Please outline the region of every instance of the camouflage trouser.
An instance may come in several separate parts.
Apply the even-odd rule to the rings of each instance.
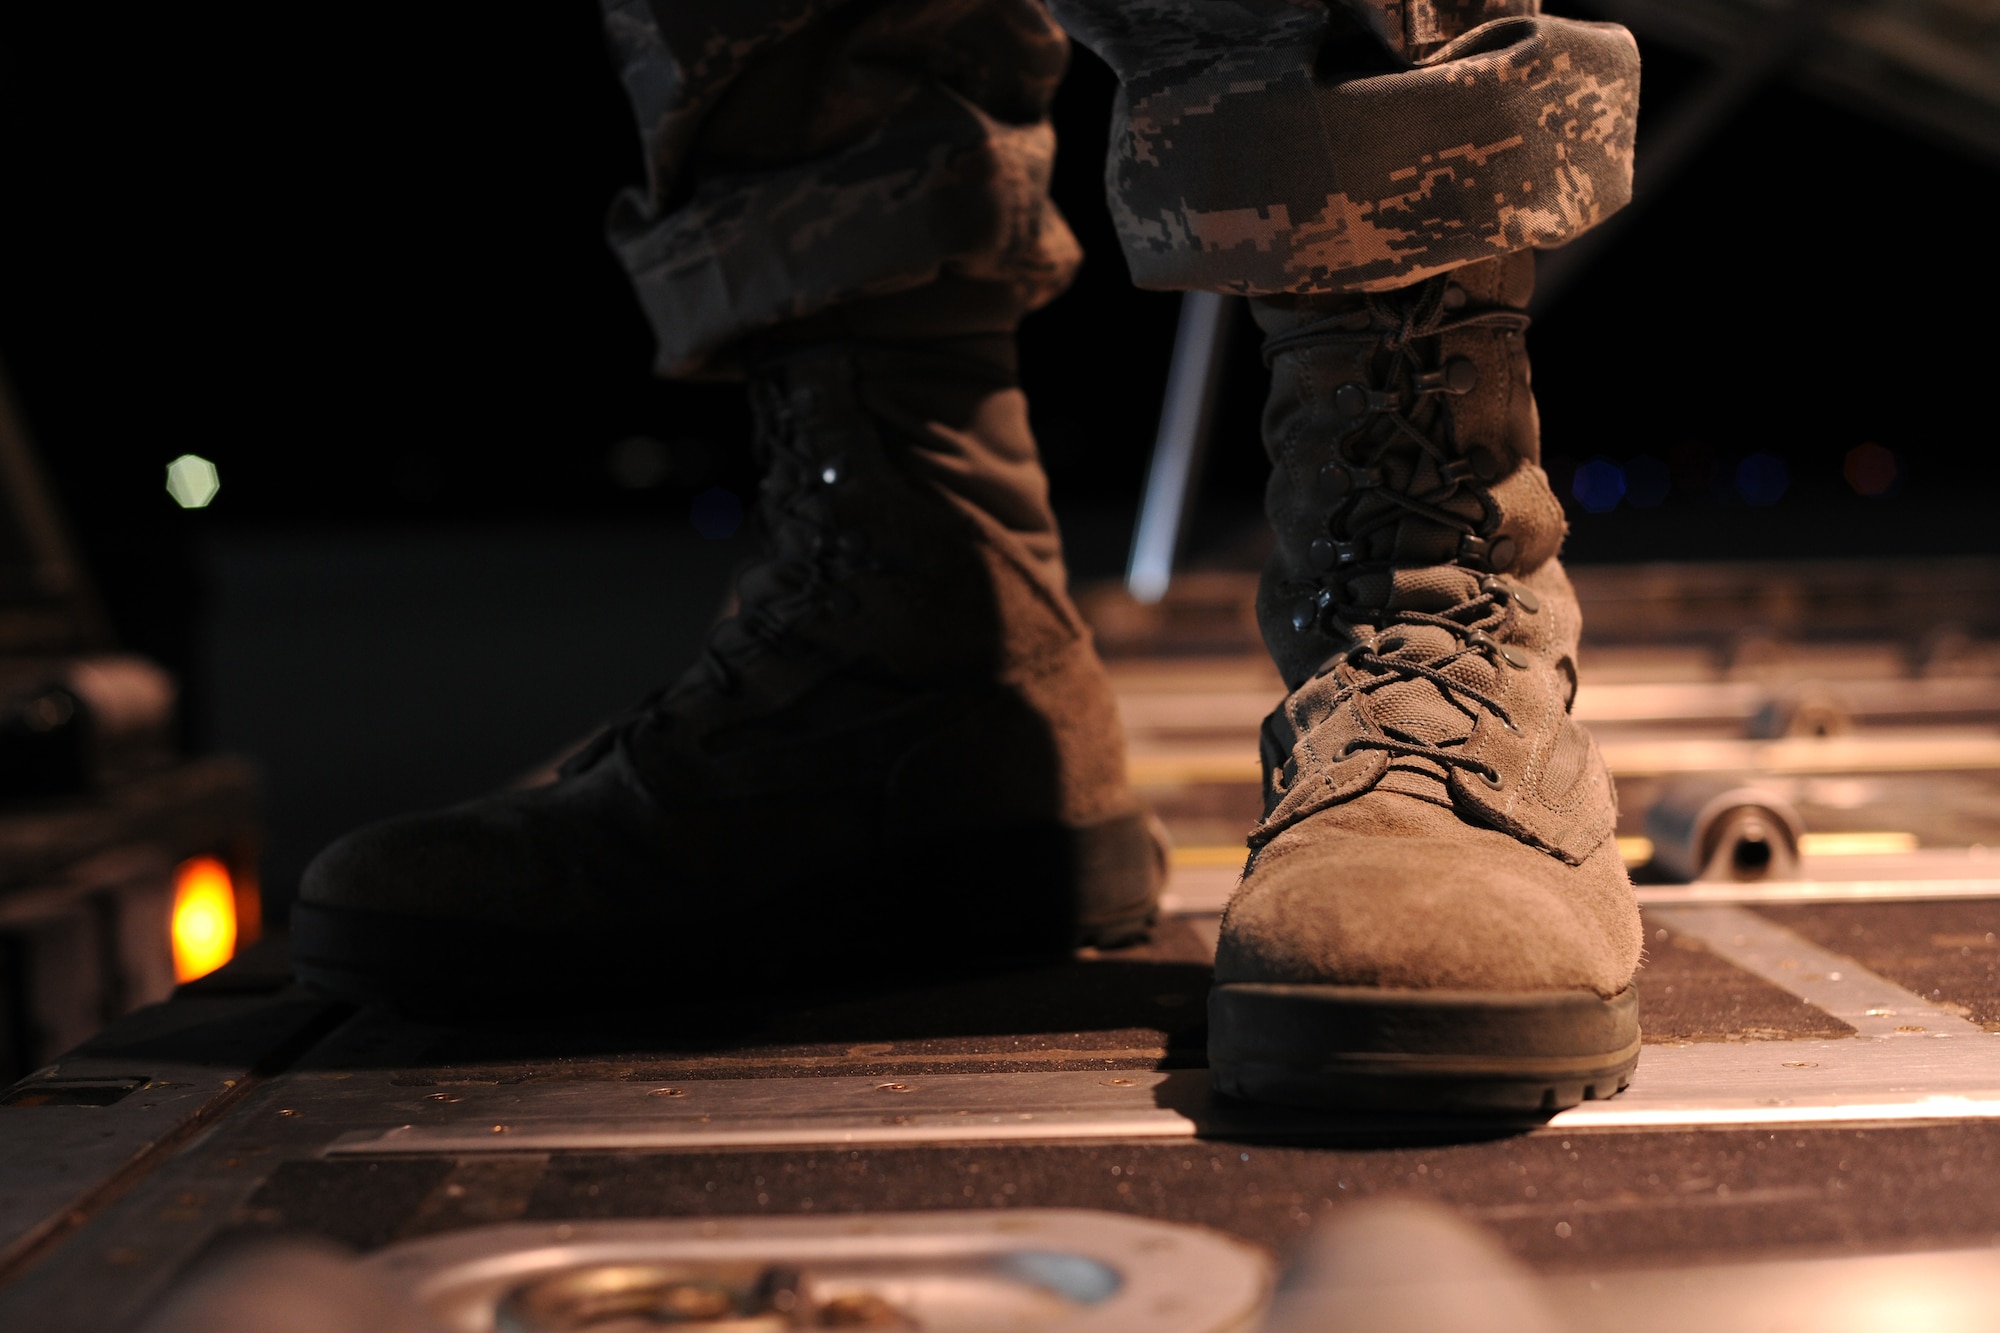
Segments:
[[[1627,201],[1638,94],[1638,50],[1623,28],[1539,16],[1539,0],[1046,0],[827,0],[604,0],[610,36],[645,139],[649,182],[615,204],[610,229],[659,338],[661,371],[691,375],[737,339],[857,298],[913,290],[945,274],[1011,286],[1023,310],[1049,301],[1069,282],[1081,252],[1046,192],[1055,145],[1046,112],[1068,57],[1061,25],[1103,57],[1121,79],[1105,185],[1132,277],[1140,286],[1257,293],[1380,290],[1495,254],[1567,241]]]

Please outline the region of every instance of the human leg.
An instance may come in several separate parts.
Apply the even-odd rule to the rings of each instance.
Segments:
[[[366,828],[329,848],[308,870],[293,921],[301,974],[326,992],[430,1008],[698,998],[736,987],[1009,957],[1131,938],[1149,922],[1161,867],[1123,774],[1122,744],[1107,682],[1067,591],[1060,547],[1014,370],[1012,330],[1022,313],[1060,289],[1075,261],[1074,243],[1046,199],[1047,103],[1067,47],[1033,0],[851,0],[847,3],[609,6],[611,26],[647,137],[652,183],[614,211],[613,235],[655,324],[668,373],[742,374],[753,396],[766,558],[739,581],[740,612],[716,628],[699,663],[572,759],[556,784]]]
[[[1641,950],[1636,904],[1615,847],[1611,780],[1587,732],[1570,717],[1581,619],[1558,558],[1563,516],[1541,470],[1523,337],[1534,266],[1527,247],[1569,240],[1628,197],[1637,54],[1623,30],[1468,5],[1452,11],[1421,0],[1322,8],[1256,0],[1055,0],[1068,28],[1112,63],[1124,85],[1106,180],[1128,259],[1140,283],[1250,294],[1273,375],[1263,434],[1273,467],[1266,507],[1277,537],[1256,608],[1265,639],[1292,693],[1264,724],[1265,811],[1222,928],[1211,1008],[1210,1063],[1224,1091],[1291,1103],[1449,1110],[1534,1110],[1616,1092],[1638,1056],[1638,1026],[1629,984]]]

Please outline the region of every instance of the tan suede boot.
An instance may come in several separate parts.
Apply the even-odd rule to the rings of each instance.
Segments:
[[[514,999],[543,1005],[681,1001],[839,977],[850,981],[1125,940],[1145,931],[1164,867],[1124,778],[1122,740],[1110,686],[1072,601],[1007,337],[946,339],[915,347],[854,343],[774,345],[751,368],[767,557],[740,580],[741,611],[715,629],[702,660],[666,691],[600,736],[551,785],[374,825],[335,843],[308,868],[292,919],[298,972],[321,992],[430,1010],[479,1010]]]
[[[1524,251],[1387,294],[1257,301],[1274,381],[1263,427],[1273,470],[1266,503],[1278,540],[1259,593],[1259,623],[1292,695],[1264,723],[1265,813],[1222,926],[1211,1003],[1210,1061],[1218,1087],[1232,1095],[1301,1105],[1462,1112],[1549,1110],[1625,1086],[1640,1051],[1632,978],[1642,946],[1636,902],[1616,846],[1612,781],[1589,733],[1571,717],[1581,616],[1557,555],[1565,524],[1541,468],[1522,334],[1534,267]]]

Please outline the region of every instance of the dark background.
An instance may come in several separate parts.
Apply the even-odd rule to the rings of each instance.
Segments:
[[[13,5],[0,12],[0,357],[123,639],[183,675],[189,743],[255,753],[271,781],[272,883],[281,896],[314,845],[357,820],[474,792],[519,771],[674,670],[693,649],[750,537],[704,538],[689,520],[693,496],[719,486],[749,496],[744,413],[732,388],[652,381],[647,331],[600,236],[607,199],[638,173],[636,137],[602,49],[594,5],[576,1],[479,11],[371,5],[170,10],[132,6]],[[1578,464],[1606,459],[1635,478],[1632,495],[1603,514],[1570,500],[1574,561],[1767,556],[1856,557],[1994,551],[1990,311],[2000,282],[1983,253],[1996,190],[1995,166],[1779,84],[1756,96],[1538,324],[1533,341],[1549,468],[1568,499]],[[1081,50],[1055,113],[1063,145],[1055,191],[1091,256],[1074,291],[1025,327],[1024,371],[1079,578],[1119,570],[1157,413],[1178,297],[1131,290],[1098,194],[1111,78]],[[1221,562],[1249,546],[1264,467],[1255,440],[1260,369],[1248,327],[1238,330],[1191,556]],[[163,464],[186,451],[215,460],[224,486],[210,509],[181,511],[162,490]],[[1647,48],[1647,125],[1656,125],[1704,74],[1698,63]],[[1850,451],[1870,443],[1895,455],[1888,493],[1864,498],[1842,476]]]

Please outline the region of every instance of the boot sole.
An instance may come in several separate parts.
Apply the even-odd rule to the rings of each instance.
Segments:
[[[1464,1115],[1545,1114],[1613,1095],[1627,1087],[1641,1052],[1636,991],[1629,987],[1608,1001],[1588,992],[1530,992],[1423,991],[1307,984],[1231,983],[1214,987],[1209,998],[1209,1056],[1214,1085],[1224,1094],[1249,1100],[1318,1109]]]
[[[690,923],[683,934],[670,920],[608,921],[588,931],[536,929],[297,903],[290,916],[292,962],[298,978],[319,995],[357,1003],[386,1003],[410,1013],[445,1017],[501,1011],[547,1012],[630,1006],[684,1008],[883,977],[883,984],[967,966],[1062,956],[1080,945],[1113,946],[1144,938],[1155,919],[1166,856],[1142,814],[1080,828],[1053,825],[1008,829],[907,846],[869,866],[827,868],[782,895],[786,909],[759,920]]]

